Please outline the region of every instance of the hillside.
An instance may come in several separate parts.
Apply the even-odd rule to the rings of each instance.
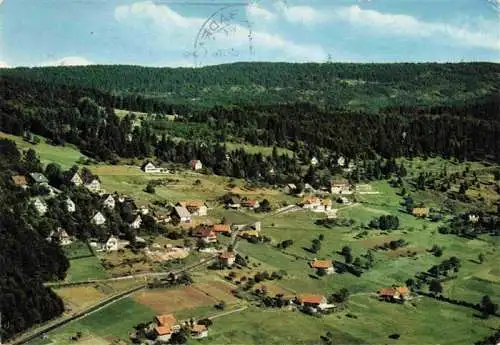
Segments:
[[[134,66],[102,66],[98,65],[83,67],[18,68],[0,70],[0,75],[19,76],[44,82],[93,88],[123,96],[137,94],[163,102],[196,106],[210,106],[219,104],[276,104],[294,102],[308,102],[324,107],[344,108],[350,110],[374,110],[385,107],[402,106],[428,106],[462,104],[471,100],[495,94],[499,88],[500,66],[492,63],[453,63],[441,64],[436,63],[360,64],[330,63],[324,64],[310,63],[306,64],[284,63],[235,63],[199,68],[154,68]]]

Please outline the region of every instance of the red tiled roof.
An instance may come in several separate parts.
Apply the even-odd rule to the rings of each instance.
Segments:
[[[215,236],[215,233],[211,230],[213,229],[207,228],[201,228],[195,232],[195,236],[198,237],[206,238],[207,237],[211,237]]]
[[[320,295],[303,295],[299,297],[299,301],[302,303],[313,304],[321,304],[323,300],[324,296]]]
[[[166,326],[158,326],[154,329],[157,334],[158,335],[160,336],[165,335],[173,333],[172,332],[171,328]]]
[[[379,296],[386,297],[391,297],[395,296],[396,292],[397,291],[393,288],[383,288],[379,290]]]
[[[315,260],[311,262],[311,264],[312,268],[321,269],[327,269],[333,266],[332,261],[330,260]]]
[[[212,226],[212,230],[216,232],[229,232],[231,231],[230,226],[229,224],[216,224]]]
[[[241,203],[245,206],[254,207],[257,203],[257,201],[255,200],[246,200]]]

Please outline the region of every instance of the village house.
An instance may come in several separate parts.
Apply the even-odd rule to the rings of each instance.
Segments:
[[[44,215],[47,212],[48,208],[46,202],[42,199],[38,197],[36,197],[32,199],[32,203],[36,210],[40,215]]]
[[[114,209],[116,204],[116,202],[114,196],[111,194],[104,194],[102,198],[102,201],[104,206],[109,209]]]
[[[318,163],[318,159],[316,157],[312,157],[310,161],[310,165],[312,166],[316,166]]]
[[[317,271],[321,271],[328,275],[328,274],[332,274],[336,271],[334,269],[333,262],[330,260],[319,260],[315,259],[310,263],[311,267],[317,270]]]
[[[221,264],[227,267],[231,267],[234,263],[235,261],[235,257],[234,253],[230,252],[222,252],[224,253],[220,253],[217,257],[217,261]]]
[[[335,179],[330,181],[330,188],[331,194],[343,194],[345,195],[352,194],[352,192],[350,188],[350,184],[348,180],[344,179]]]
[[[51,231],[50,235],[47,237],[47,241],[52,242],[52,241],[55,237],[59,242],[61,246],[65,246],[70,244],[73,242],[72,239],[65,230],[59,227],[55,231]]]
[[[155,210],[153,213],[153,217],[156,222],[159,223],[167,223],[171,221],[171,217],[170,216],[167,212],[159,210]]]
[[[241,204],[243,207],[248,208],[255,209],[259,207],[260,206],[259,201],[250,199],[246,199],[248,200],[244,200]]]
[[[92,192],[96,192],[100,191],[101,188],[99,179],[97,177],[93,177],[86,183],[85,183],[84,187],[88,189],[88,190]]]
[[[180,326],[175,318],[171,313],[166,315],[159,315],[155,317],[155,321],[156,325],[154,328],[154,332],[157,336],[156,340],[165,341],[165,342],[169,341],[172,335],[176,332],[180,330]]]
[[[429,213],[429,208],[420,207],[418,208],[413,208],[412,210],[412,214],[417,217],[427,217]]]
[[[31,173],[28,175],[28,179],[31,184],[48,184],[49,181],[48,180],[43,174],[39,173]]]
[[[227,234],[227,235],[231,234],[231,228],[230,224],[214,224],[211,229],[217,234],[221,233],[223,234]]]
[[[477,215],[470,214],[469,213],[468,218],[471,223],[477,223],[479,220],[479,216]]]
[[[110,251],[117,251],[118,249],[119,242],[118,238],[114,237],[115,236],[110,236],[106,242],[105,245],[105,250],[109,252]]]
[[[217,241],[216,233],[210,228],[209,227],[201,226],[194,231],[193,236],[201,239],[203,242],[208,243],[216,243]]]
[[[191,215],[196,216],[206,216],[207,214],[208,209],[204,201],[202,200],[184,200],[179,202],[178,202],[177,206],[180,206],[185,208],[189,211]]]
[[[328,304],[327,299],[322,295],[308,294],[306,295],[302,295],[297,298],[297,301],[300,306],[304,308],[308,308],[314,313],[327,310],[335,307],[334,305],[330,304]]]
[[[295,184],[290,183],[285,186],[284,191],[287,194],[294,194],[296,192],[297,188]]]
[[[198,170],[202,169],[202,162],[199,160],[191,160],[190,163],[190,167],[194,170]]]
[[[179,222],[184,223],[191,223],[192,217],[191,219],[191,215],[189,212],[185,207],[181,206],[175,206],[173,210],[172,217],[173,219],[177,219]]]
[[[321,204],[325,212],[326,211],[331,211],[332,209],[332,200],[330,199],[325,199],[321,201]]]
[[[26,189],[28,185],[27,181],[25,176],[19,175],[14,175],[16,176],[12,176],[12,180],[15,185],[24,189]]]
[[[137,216],[134,220],[130,225],[131,228],[134,229],[139,229],[141,225],[142,221],[142,219],[140,215],[137,215]]]
[[[71,178],[70,181],[72,183],[76,186],[81,186],[83,184],[83,180],[77,171]]]
[[[337,159],[337,164],[338,166],[343,167],[345,166],[345,158],[341,156]]]
[[[410,290],[406,287],[405,286],[401,287],[394,286],[390,288],[383,288],[378,291],[378,293],[379,299],[392,302],[396,301],[398,302],[402,302],[406,300],[410,297]]]
[[[195,339],[199,339],[204,338],[208,336],[208,329],[205,325],[197,324],[191,328],[191,337]]]
[[[169,172],[168,169],[163,168],[155,166],[152,162],[148,162],[144,164],[143,165],[141,168],[145,173],[167,173]]]
[[[227,203],[227,206],[230,208],[237,209],[241,207],[241,199],[235,196],[232,196]]]
[[[304,209],[315,210],[316,210],[319,208],[321,208],[321,201],[319,198],[315,197],[304,197],[300,203]]]
[[[76,206],[74,202],[69,198],[68,197],[65,201],[67,210],[69,213],[72,213],[76,211]]]
[[[105,224],[106,220],[104,216],[101,212],[98,212],[92,217],[91,222],[91,223],[97,225],[101,225]]]
[[[140,206],[140,207],[138,212],[143,215],[145,215],[149,214],[149,208],[147,206],[144,205]]]

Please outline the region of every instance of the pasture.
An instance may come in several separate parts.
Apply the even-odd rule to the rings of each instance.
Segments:
[[[44,164],[53,163],[57,163],[64,169],[68,169],[75,165],[82,157],[86,158],[78,149],[68,143],[64,146],[56,146],[45,143],[46,139],[40,136],[41,142],[35,145],[25,141],[20,137],[8,134],[0,131],[0,138],[7,139],[14,141],[20,149],[34,149],[39,156],[42,163]]]
[[[74,259],[70,260],[70,266],[67,272],[65,281],[70,282],[74,281],[78,281],[90,279],[103,279],[108,277],[108,275],[98,258],[94,256],[89,257]]]

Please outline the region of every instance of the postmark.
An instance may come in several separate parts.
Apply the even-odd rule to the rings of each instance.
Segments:
[[[216,62],[222,59],[227,60],[228,58],[233,59],[249,60],[254,53],[253,40],[253,26],[246,13],[246,6],[250,5],[246,2],[244,3],[235,3],[223,6],[218,9],[209,16],[203,23],[198,31],[193,43],[192,50],[185,53],[185,56],[192,56],[194,67],[199,67],[211,62]]]

